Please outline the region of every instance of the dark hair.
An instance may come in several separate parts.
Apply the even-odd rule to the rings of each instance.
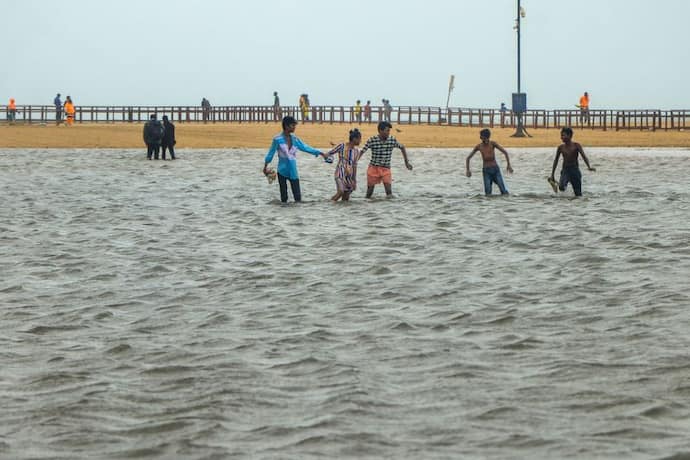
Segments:
[[[485,138],[490,138],[491,134],[491,131],[488,129],[482,129],[480,132],[480,137]]]
[[[150,117],[151,120],[155,120],[156,118],[156,114],[151,114]]]
[[[351,141],[356,138],[361,138],[361,133],[357,128],[353,128],[355,129],[349,131],[349,141]]]
[[[297,121],[294,117],[290,116],[285,116],[282,120],[282,125],[283,129],[286,129],[289,125],[296,124],[297,124]]]
[[[162,118],[163,121],[166,122],[169,120],[167,115],[164,115]]]
[[[381,131],[387,128],[392,128],[392,126],[390,122],[386,121],[383,121],[379,122],[377,127],[378,131]]]
[[[573,135],[573,131],[572,128],[568,127],[565,127],[561,129],[561,134],[565,134],[570,137],[574,136]]]

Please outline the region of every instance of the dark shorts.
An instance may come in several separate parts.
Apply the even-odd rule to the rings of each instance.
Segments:
[[[562,169],[559,184],[559,189],[564,192],[566,188],[569,182],[572,186],[575,196],[582,196],[581,183],[582,175],[580,169],[577,167],[570,167]]]

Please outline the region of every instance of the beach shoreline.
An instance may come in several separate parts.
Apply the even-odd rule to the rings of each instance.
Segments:
[[[71,127],[33,124],[0,125],[0,148],[145,148],[142,135],[143,123],[78,124]],[[177,149],[192,148],[268,148],[273,136],[281,131],[280,123],[216,123],[202,124],[176,123]],[[645,131],[637,130],[605,131],[574,127],[574,141],[579,142],[585,147],[647,147],[690,148],[690,131]],[[480,127],[467,127],[423,125],[394,125],[392,135],[409,148],[471,148],[479,142]],[[346,139],[349,130],[356,127],[362,131],[364,139],[376,134],[376,124],[337,124],[299,123],[296,134],[307,143],[317,148],[325,149]],[[493,140],[508,148],[545,147],[555,147],[560,144],[560,130],[556,128],[532,130],[528,128],[531,138],[513,138],[514,128],[498,128],[491,128]]]

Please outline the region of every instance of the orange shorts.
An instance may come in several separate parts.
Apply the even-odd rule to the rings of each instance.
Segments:
[[[390,168],[379,166],[369,165],[367,171],[367,186],[373,186],[380,183],[387,184],[392,184],[392,176]]]

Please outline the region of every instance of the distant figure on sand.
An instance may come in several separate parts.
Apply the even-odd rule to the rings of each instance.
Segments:
[[[308,121],[309,119],[309,113],[310,105],[308,97],[308,94],[303,94],[300,96],[299,103],[300,111],[302,116],[302,120],[304,121]]]
[[[210,101],[204,97],[201,102],[202,114],[202,120],[205,124],[210,119],[211,107]]]
[[[336,194],[330,199],[337,202],[340,198],[344,201],[348,201],[352,192],[356,189],[356,167],[358,158],[360,153],[357,147],[361,142],[361,134],[359,130],[355,128],[349,132],[349,142],[341,143],[326,154],[329,156],[338,155],[338,161],[335,170],[334,176],[336,184]]]
[[[9,124],[14,124],[16,120],[16,112],[17,114],[16,102],[14,98],[10,98],[8,107],[7,112],[7,119]]]
[[[150,160],[153,158],[158,161],[160,148],[164,133],[164,129],[160,122],[157,119],[155,114],[151,114],[149,121],[145,123],[143,131],[143,137],[144,141],[147,146],[147,159]]]
[[[356,122],[361,124],[362,120],[362,110],[361,101],[356,99],[356,103],[353,110],[354,118]]]
[[[578,107],[580,108],[580,121],[583,125],[586,121],[588,124],[590,119],[589,116],[589,109],[590,101],[589,97],[588,92],[584,92],[584,93],[580,98]]]
[[[55,117],[56,125],[60,124],[62,120],[62,107],[61,94],[57,93],[56,97],[54,99],[55,113]]]
[[[274,121],[280,121],[281,117],[281,113],[280,100],[278,95],[278,91],[273,93],[274,97],[273,107],[274,117]]]
[[[306,144],[294,134],[298,122],[292,116],[287,116],[282,119],[282,125],[283,131],[274,137],[270,148],[265,158],[265,163],[263,169],[264,176],[269,174],[268,166],[271,163],[276,152],[278,153],[278,178],[281,198],[281,202],[286,203],[288,199],[287,183],[289,180],[293,196],[295,202],[301,202],[301,191],[297,166],[297,158],[296,154],[298,150],[317,156],[327,157],[327,155],[312,147]]]
[[[366,104],[363,109],[364,113],[364,121],[370,123],[371,121],[371,101],[367,100]]]
[[[66,122],[67,126],[72,126],[74,122],[76,110],[74,105],[70,96],[68,95],[64,104],[64,110],[66,118]]]
[[[166,148],[170,151],[171,160],[176,160],[175,154],[174,147],[176,143],[175,134],[175,128],[174,124],[170,122],[167,115],[162,116],[163,124],[163,135],[161,145],[161,156],[162,160],[166,160]]]
[[[575,196],[582,196],[581,183],[582,175],[579,168],[578,155],[581,155],[583,160],[587,166],[588,170],[593,172],[597,170],[590,166],[589,160],[585,154],[581,145],[576,142],[572,142],[573,131],[570,127],[566,127],[561,130],[561,139],[563,142],[557,149],[556,155],[553,164],[551,175],[548,180],[556,192],[556,184],[554,175],[560,156],[563,155],[563,162],[560,179],[558,183],[558,189],[564,192],[569,182],[572,186]]]
[[[369,138],[360,153],[358,159],[359,160],[367,150],[371,148],[372,152],[369,166],[367,170],[367,188],[366,197],[371,198],[373,194],[375,186],[380,183],[383,183],[386,194],[388,198],[392,197],[392,175],[390,166],[393,148],[400,148],[407,169],[412,170],[413,166],[409,163],[405,147],[397,141],[394,137],[390,136],[390,131],[392,126],[388,121],[383,121],[378,123],[378,135]]]
[[[508,173],[513,173],[508,152],[496,142],[490,140],[491,133],[489,129],[482,129],[480,132],[480,143],[476,145],[466,159],[466,176],[471,178],[470,162],[471,158],[478,152],[481,152],[483,163],[482,169],[485,195],[492,195],[492,183],[496,183],[499,188],[502,195],[506,195],[509,193],[504,183],[500,168],[495,157],[495,150],[497,149],[503,153],[506,159]]]
[[[383,110],[384,114],[383,113],[384,121],[390,122],[392,117],[392,107],[389,100],[387,99],[382,99],[383,106]]]

